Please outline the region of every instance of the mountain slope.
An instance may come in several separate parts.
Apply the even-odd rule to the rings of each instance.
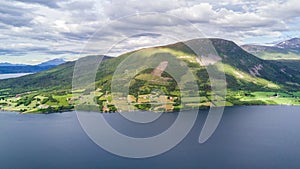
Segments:
[[[44,66],[42,67],[38,66],[34,66],[29,65],[25,66],[0,66],[0,74],[18,73],[31,73],[40,72],[48,69],[54,67],[54,65],[50,66]]]
[[[44,71],[33,74],[12,79],[5,79],[0,81],[0,89],[11,89],[11,93],[14,94],[22,93],[30,91],[36,91],[40,90],[47,91],[58,90],[71,89],[73,73],[74,65],[75,65],[75,61],[71,61],[73,62],[67,62],[54,67],[50,69],[48,68],[50,66],[44,66],[44,67],[49,69]],[[84,57],[86,58],[103,57],[103,61],[105,61],[111,59],[112,57],[100,55],[91,55],[91,56]],[[0,70],[1,72],[1,68],[0,66]]]
[[[294,70],[290,68],[286,65],[279,65],[273,62],[269,61],[263,60],[247,52],[233,42],[221,39],[210,39],[217,52],[222,58],[222,63],[229,65],[237,70],[241,71],[255,77],[263,78],[276,83],[284,85],[287,85],[286,82],[291,82],[300,83],[299,78],[299,72]],[[168,47],[186,52],[192,54],[194,53],[191,50],[187,48],[187,46],[182,43],[172,45]],[[201,39],[199,40],[193,40],[187,42],[189,43],[199,43],[201,46]]]
[[[11,94],[25,93],[23,92],[42,90],[52,90],[67,89],[71,88],[71,84],[73,69],[75,62],[68,62],[54,68],[41,72],[17,78],[9,79],[5,79],[0,81],[0,89],[10,89]]]
[[[253,76],[262,78],[280,84],[284,85],[288,85],[287,82],[300,83],[299,78],[299,72],[293,70],[286,66],[275,64],[269,61],[263,60],[245,51],[234,43],[229,41],[216,40],[212,40],[212,42],[220,56],[224,57],[223,58],[223,62],[232,66],[236,68]]]

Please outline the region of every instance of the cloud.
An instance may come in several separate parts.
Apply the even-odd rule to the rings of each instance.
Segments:
[[[263,16],[270,17],[271,17],[284,20],[287,19],[289,20],[300,17],[300,4],[298,0],[290,0],[288,1],[271,1],[261,6],[257,7],[259,14],[260,12]]]
[[[53,0],[49,1],[39,0],[11,0],[11,1],[0,1],[0,39],[2,43],[0,45],[0,55],[10,56],[15,59],[14,55],[19,57],[30,62],[32,59],[39,60],[38,56],[45,58],[61,56],[69,58],[72,56],[77,56],[88,42],[95,44],[86,49],[85,53],[96,54],[102,54],[111,45],[123,39],[122,44],[115,46],[113,53],[115,55],[137,48],[170,43],[188,38],[199,37],[199,32],[195,32],[195,29],[191,28],[191,23],[205,35],[209,37],[216,37],[228,39],[241,43],[246,43],[248,39],[262,39],[258,37],[270,38],[271,41],[282,38],[287,35],[299,35],[300,6],[297,0],[272,0],[268,1],[250,0],[193,0],[189,1],[181,0],[155,0],[139,2],[136,0],[104,1],[90,0]],[[178,37],[167,37],[172,32],[177,33]],[[9,60],[9,57],[0,57],[0,59],[5,59]],[[100,30],[101,34],[93,34]]]
[[[183,7],[169,11],[168,13],[174,15],[179,16],[192,22],[209,22],[215,18],[217,14],[213,9],[212,5],[208,3],[201,3],[190,7]]]
[[[59,2],[59,0],[15,0],[17,1],[26,3],[35,4],[43,5],[49,7],[54,8],[58,8],[57,2]]]
[[[159,0],[143,1],[142,3],[136,0],[122,0],[118,1],[110,1],[103,3],[103,8],[105,13],[107,17],[111,19],[115,19],[126,16],[139,13],[142,12],[160,12],[158,13],[166,12],[173,9],[179,8],[182,6],[186,6],[186,2],[183,0]]]
[[[29,14],[28,16],[28,12],[30,12],[30,8],[29,8],[25,6],[16,6],[11,3],[0,2],[0,22],[6,25],[10,25],[16,27],[27,26],[29,25],[32,18]]]
[[[223,27],[240,28],[247,28],[256,27],[254,28],[270,26],[277,22],[277,21],[271,18],[268,18],[260,16],[259,14],[247,12],[243,13],[241,12],[237,12],[230,10],[228,10],[223,8],[217,12],[218,17],[213,21]]]

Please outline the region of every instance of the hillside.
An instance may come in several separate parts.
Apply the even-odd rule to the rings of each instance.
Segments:
[[[127,97],[132,104],[131,108],[158,110],[162,109],[162,106],[151,107],[149,104],[151,98],[157,96],[160,100],[163,99],[168,105],[166,109],[174,110],[181,107],[180,102],[180,93],[178,85],[172,76],[166,72],[173,71],[168,68],[172,65],[178,68],[174,75],[179,77],[184,75],[184,69],[174,61],[180,59],[187,65],[194,75],[199,88],[199,92],[188,91],[195,94],[199,93],[202,97],[201,104],[197,104],[196,99],[192,97],[188,100],[192,103],[183,106],[202,106],[206,107],[210,105],[211,97],[210,81],[205,66],[199,64],[194,52],[188,48],[185,44],[202,47],[204,46],[207,39],[195,39],[183,43],[181,42],[169,45],[142,49],[124,54],[118,57],[104,60],[98,68],[96,80],[96,89],[92,89],[87,86],[84,90],[80,92],[76,91],[72,98],[71,91],[72,79],[75,62],[68,62],[46,71],[18,78],[2,80],[0,82],[0,93],[4,99],[9,100],[3,103],[4,109],[17,111],[21,109],[26,112],[40,111],[38,112],[65,110],[65,108],[71,108],[75,101],[81,101],[85,104],[93,104],[85,100],[88,94],[94,93],[96,97],[96,101],[93,105],[99,107],[100,111],[115,111],[114,102],[110,94],[111,90],[111,82],[113,75],[120,64],[127,59],[129,55],[134,55],[137,59],[125,65],[129,68],[136,67],[144,62],[149,63],[153,68],[142,70],[134,77],[129,86],[129,94]],[[226,105],[261,104],[300,104],[298,98],[300,94],[298,92],[300,84],[299,71],[289,64],[285,64],[272,61],[263,60],[247,52],[231,41],[220,39],[210,39],[217,52],[222,59],[227,83],[227,90]],[[103,56],[90,56],[82,59],[92,60]],[[128,74],[121,74],[118,79],[129,78]],[[161,69],[161,67],[165,67],[166,71],[157,71],[154,67]],[[157,91],[162,91],[166,96],[166,98],[162,97]],[[120,90],[126,83],[118,83]],[[166,63],[170,66],[162,66],[161,63]],[[157,58],[154,62],[151,57]],[[214,67],[212,64],[207,67]]]
[[[9,89],[10,93],[10,94],[14,95],[17,94],[32,91],[38,91],[42,90],[43,91],[66,90],[66,89],[70,90],[72,85],[73,69],[74,69],[75,61],[71,61],[73,62],[67,62],[45,71],[17,78],[11,79],[5,79],[0,81],[0,89]],[[102,57],[102,55],[95,55],[90,56],[87,56],[87,58],[100,57]],[[108,56],[103,56],[103,60],[107,60],[113,58]]]
[[[32,73],[39,72],[50,69],[51,68],[55,67],[55,65],[43,66],[44,67],[37,66],[27,65],[25,66],[0,66],[0,74],[18,73]]]

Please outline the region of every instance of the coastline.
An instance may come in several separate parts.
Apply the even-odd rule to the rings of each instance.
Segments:
[[[24,115],[29,114],[47,114],[60,113],[71,112],[76,111],[74,112],[78,111],[75,109],[70,109],[62,111],[46,112],[36,111],[20,112],[12,110],[9,110],[1,109],[0,112],[10,112]],[[227,106],[229,105],[224,106],[220,106],[222,107],[226,108],[237,107],[242,107],[251,106],[249,107],[256,106],[279,106],[277,107],[284,106],[299,107],[300,105],[294,104],[253,104],[251,105],[233,105]],[[109,114],[112,113],[119,113],[117,112],[105,112],[95,111],[81,110],[77,110],[80,111],[94,112],[101,113]],[[209,110],[210,106],[201,106],[203,107],[199,107],[198,110]],[[165,113],[175,113],[180,111],[166,111],[168,112],[162,112]],[[182,109],[181,111],[188,111],[193,109]],[[132,112],[136,112],[134,111],[129,111]],[[215,107],[219,107],[219,106],[215,106]],[[156,113],[158,112],[154,112],[152,113]],[[140,110],[143,111],[145,110]]]

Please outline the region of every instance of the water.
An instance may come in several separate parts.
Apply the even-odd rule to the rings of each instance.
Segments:
[[[32,73],[14,73],[10,74],[0,74],[0,81],[2,79],[6,79],[19,77],[31,74]]]
[[[120,157],[109,153],[100,148],[90,140],[81,128],[74,112],[70,112],[44,115],[36,115],[32,114],[22,115],[16,113],[6,112],[0,112],[0,168],[47,168],[51,169],[56,168],[120,168],[124,169],[143,168],[193,168],[197,169],[202,168],[230,169],[235,168],[300,168],[300,107],[286,106],[243,106],[239,107],[230,107],[225,109],[224,115],[219,126],[214,134],[205,144],[198,144],[198,137],[207,114],[204,110],[200,112],[195,125],[191,131],[181,143],[171,150],[159,156],[143,159],[132,159]],[[155,122],[145,125],[129,123],[117,114],[105,114],[107,120],[115,129],[128,135],[132,135],[143,137],[155,135],[161,132],[169,126],[176,119],[176,114],[167,113]],[[91,116],[99,115],[91,113]]]

